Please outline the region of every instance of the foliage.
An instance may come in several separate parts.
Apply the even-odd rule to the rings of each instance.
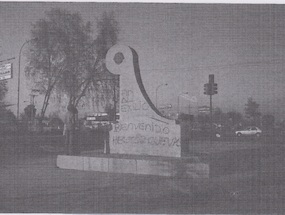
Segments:
[[[31,104],[29,105],[24,108],[24,112],[26,117],[26,119],[31,120],[34,118],[35,118],[36,113],[36,109],[34,105]]]
[[[197,117],[197,122],[203,124],[210,123],[210,116],[209,115],[199,114]]]
[[[90,63],[93,59],[92,54],[89,49],[92,43],[91,33],[91,26],[89,22],[83,23],[81,16],[77,13],[71,13],[65,10],[57,9],[53,9],[46,13],[46,18],[38,20],[33,26],[31,32],[31,37],[38,39],[30,41],[30,48],[28,57],[29,61],[25,71],[26,75],[34,82],[35,88],[39,88],[41,93],[45,95],[41,115],[44,116],[52,90],[57,89],[58,92],[62,92],[68,94],[71,100],[74,100],[75,94],[77,89],[83,80],[86,79],[86,74],[90,69]]]
[[[60,118],[56,117],[52,118],[51,119],[48,124],[50,125],[48,126],[58,127],[63,128],[64,124],[64,123]]]
[[[107,107],[113,99],[115,88],[115,94],[118,94],[116,90],[119,86],[118,78],[114,75],[107,71],[104,60],[108,50],[115,44],[117,43],[118,39],[119,30],[118,26],[118,22],[116,21],[113,13],[108,13],[104,12],[101,18],[97,23],[97,29],[98,33],[97,37],[94,41],[94,64],[89,76],[90,78],[86,80],[85,86],[83,87],[81,92],[77,98],[75,105],[77,106],[81,98],[84,94],[86,98],[92,98],[95,102],[98,110],[100,104],[102,107]]]
[[[232,111],[231,111],[227,113],[227,116],[230,121],[232,124],[232,125],[236,125],[242,122],[243,121],[242,114],[238,112]]]
[[[272,128],[274,127],[275,117],[273,115],[269,114],[262,116],[262,124],[265,128],[269,129],[267,128]]]
[[[55,90],[57,94],[66,94],[69,98],[69,103],[74,104],[76,107],[83,96],[90,98],[90,96],[95,94],[97,102],[107,98],[98,92],[99,87],[97,81],[104,79],[105,64],[104,59],[108,49],[117,42],[117,36],[119,31],[118,24],[115,19],[113,13],[103,13],[102,19],[97,22],[97,27],[98,33],[96,39],[92,38],[91,22],[84,23],[82,17],[77,13],[72,13],[68,11],[59,9],[53,9],[46,13],[46,18],[37,21],[33,26],[31,33],[32,38],[38,38],[30,42],[29,63],[26,69],[26,74],[34,83],[35,87],[40,89],[45,98],[41,112],[41,117],[43,117],[47,108],[51,94]],[[105,82],[104,86],[109,86]]]
[[[261,116],[261,114],[258,109],[259,109],[259,104],[258,104],[253,100],[254,99],[250,97],[249,99],[248,97],[248,100],[245,106],[246,106],[245,109],[245,113],[248,118],[253,117],[251,118],[255,118]]]
[[[247,102],[245,106],[246,106],[245,109],[245,114],[248,119],[250,124],[253,125],[259,125],[260,123],[260,118],[261,114],[258,109],[259,109],[259,104],[258,104],[253,100],[254,99],[250,97]]]
[[[115,44],[118,40],[119,29],[118,26],[118,22],[115,20],[114,13],[110,13],[104,12],[101,19],[97,24],[97,28],[99,32],[97,37],[95,41],[96,46],[95,47],[97,55],[100,60],[104,59],[106,55],[109,48]]]
[[[226,114],[222,112],[223,111],[219,108],[215,108],[215,110],[213,112],[213,117],[212,115],[213,119],[213,122],[216,123],[222,124],[227,122],[228,118]]]
[[[53,112],[48,115],[48,119],[56,118],[60,118],[58,112]]]
[[[4,104],[1,104],[0,111],[0,121],[12,122],[16,122],[16,117],[12,111],[8,109],[6,109]]]
[[[4,80],[0,81],[0,101],[4,101],[2,100],[4,99],[6,94],[8,90],[7,89],[7,81],[2,81]]]

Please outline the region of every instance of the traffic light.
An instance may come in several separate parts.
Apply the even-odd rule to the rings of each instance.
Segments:
[[[212,95],[213,95],[218,93],[217,89],[218,91],[218,87],[217,83],[214,83],[212,86]]]
[[[204,84],[204,94],[206,95],[210,95],[210,87],[209,83],[205,83],[207,84]]]

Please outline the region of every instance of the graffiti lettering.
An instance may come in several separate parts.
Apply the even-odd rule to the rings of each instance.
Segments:
[[[130,144],[134,145],[143,144],[145,145],[146,144],[150,145],[155,146],[175,147],[180,147],[180,139],[176,137],[171,138],[167,137],[160,137],[162,136],[156,137],[148,137],[138,134],[134,136],[113,136],[112,143],[114,145]]]
[[[149,108],[149,107],[146,102],[142,103],[141,101],[137,101],[133,102],[127,102],[129,103],[124,102],[124,104],[122,101],[121,107],[121,111],[126,113],[129,112],[134,112],[142,110],[148,110]]]
[[[132,90],[122,90],[121,97],[122,95],[121,103],[129,103],[134,101],[134,94]]]
[[[137,130],[149,132],[160,134],[168,134],[170,133],[170,129],[168,127],[164,127],[154,123],[145,123],[142,122],[138,123],[118,123],[114,125],[114,132],[127,131],[135,131]]]

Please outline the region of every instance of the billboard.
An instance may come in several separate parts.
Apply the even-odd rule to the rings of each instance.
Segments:
[[[12,78],[12,63],[8,63],[0,65],[0,81],[3,80],[9,79]]]

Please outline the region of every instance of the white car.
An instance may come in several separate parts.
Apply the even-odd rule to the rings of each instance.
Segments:
[[[245,129],[239,130],[236,131],[235,134],[240,137],[241,136],[253,136],[260,137],[260,136],[262,132],[262,130],[255,126],[251,126],[247,127]]]

